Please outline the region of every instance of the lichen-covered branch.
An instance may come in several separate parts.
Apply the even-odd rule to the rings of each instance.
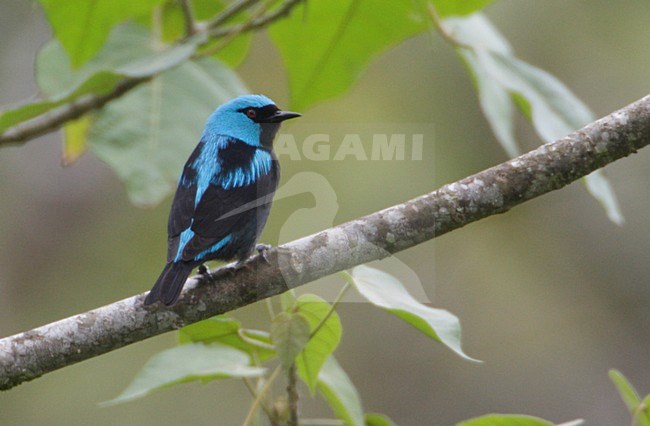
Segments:
[[[0,389],[8,389],[46,373],[182,326],[253,303],[336,272],[399,252],[488,216],[504,212],[526,201],[562,187],[616,160],[632,154],[650,143],[650,95],[563,138],[521,156],[409,201],[286,244],[268,252],[268,262],[259,257],[252,258],[247,266],[233,274],[221,268],[212,275],[214,284],[201,284],[196,278],[187,284],[181,300],[172,308],[153,306],[144,309],[142,294],[29,331],[0,340]]]

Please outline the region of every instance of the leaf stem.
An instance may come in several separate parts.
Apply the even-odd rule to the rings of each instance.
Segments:
[[[212,56],[224,48],[234,39],[242,33],[251,29],[256,19],[260,18],[267,11],[271,4],[270,2],[266,2],[259,5],[248,20],[242,24],[232,27],[231,31],[218,36],[212,35],[214,37],[224,37],[221,41],[213,46],[202,51],[197,55],[202,56]]]
[[[443,24],[442,19],[438,14],[433,4],[429,3],[428,5],[428,11],[433,23],[436,30],[444,40],[454,48],[467,49],[474,50],[471,46],[461,42],[455,38],[452,34],[447,31]]]
[[[189,0],[178,0],[183,14],[185,27],[185,34],[186,38],[188,38],[195,34],[197,30],[195,25],[195,21],[194,14],[192,7]]]
[[[273,320],[274,319],[276,315],[274,310],[271,298],[270,297],[265,299],[267,310],[269,314],[271,320]]]
[[[247,416],[244,421],[243,426],[251,426],[256,412],[258,407],[266,396],[270,389],[271,384],[273,383],[278,376],[281,370],[281,366],[277,366],[273,372],[269,377],[261,390],[257,395],[250,408]]]
[[[221,13],[214,18],[210,21],[206,23],[206,29],[211,30],[216,28],[243,10],[248,8],[258,2],[260,0],[240,0],[233,3]]]
[[[351,275],[345,271],[341,271],[340,273],[346,280],[346,284],[342,288],[335,299],[330,309],[310,335],[310,339],[313,338],[326,322],[333,313],[347,291],[354,283],[353,279]]]
[[[244,329],[238,329],[237,332],[238,336],[244,341],[249,344],[263,349],[274,351],[276,348],[272,345],[250,337],[245,334],[246,330]]]
[[[250,381],[250,379],[246,378],[242,379],[245,385],[253,397],[253,398],[257,399],[258,395],[256,390],[254,386]],[[260,403],[260,405],[267,415],[271,421],[272,421],[274,417],[274,413],[273,412],[267,405],[263,400]]]
[[[286,0],[279,8],[272,12],[255,20],[247,27],[243,28],[246,24],[246,23],[223,28],[214,29],[209,33],[213,37],[221,37],[234,32],[238,33],[263,27],[272,22],[289,14],[293,7],[304,0]]]

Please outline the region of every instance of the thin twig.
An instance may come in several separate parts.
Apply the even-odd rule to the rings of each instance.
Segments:
[[[21,123],[8,129],[0,134],[0,145],[12,143],[24,142],[30,139],[37,137],[55,130],[65,123],[78,118],[92,110],[101,108],[109,102],[124,95],[124,94],[150,79],[150,77],[145,78],[131,78],[123,80],[117,84],[112,91],[104,95],[85,95],[67,104],[54,109],[42,115]]]
[[[225,33],[218,37],[222,39],[215,45],[200,52],[200,56],[212,56],[224,48],[234,39],[241,34],[252,29],[253,24],[267,11],[271,4],[267,2],[259,5],[248,20],[242,24],[235,26],[230,33]]]
[[[194,14],[190,0],[178,0],[184,18],[185,30],[185,36],[188,38],[195,34],[196,30]]]
[[[215,29],[242,11],[248,8],[260,0],[240,0],[233,3],[222,12],[213,19],[205,24],[206,29],[211,30]]]
[[[314,337],[320,330],[333,313],[349,288],[353,285],[353,279],[350,274],[344,271],[341,271],[340,274],[346,279],[346,283],[339,292],[326,315],[322,319],[317,326],[310,335],[310,339]]]
[[[288,378],[287,391],[288,399],[289,413],[288,426],[298,426],[298,409],[299,395],[297,389],[297,373],[296,364],[292,363],[288,371],[287,370]]]
[[[246,387],[249,391],[255,400],[259,397],[257,392],[255,388],[248,378],[243,378],[243,381]],[[271,409],[267,405],[262,398],[260,405],[267,415],[272,422],[275,417],[275,415]]]
[[[546,144],[535,150],[422,196],[269,250],[267,259],[256,255],[234,274],[223,268],[210,273],[214,285],[199,285],[197,279],[190,279],[178,303],[172,309],[156,305],[145,308],[142,303],[145,295],[141,294],[22,333],[0,339],[0,389],[8,389],[47,373],[171,330],[236,309],[326,276],[415,246],[489,216],[504,213],[526,201],[563,187],[614,161],[632,154],[650,144],[650,95],[555,142]]]
[[[276,10],[255,20],[249,25],[247,25],[245,30],[242,30],[245,24],[234,25],[230,27],[217,28],[209,32],[210,36],[215,37],[222,37],[231,33],[239,33],[252,30],[263,27],[272,22],[289,14],[294,7],[304,0],[287,0]]]
[[[272,384],[278,376],[281,370],[281,366],[278,366],[267,380],[263,387],[253,402],[250,408],[247,416],[242,426],[248,426],[252,425],[256,412],[259,406],[268,393]]]

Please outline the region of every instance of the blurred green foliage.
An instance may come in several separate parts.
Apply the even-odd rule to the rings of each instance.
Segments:
[[[347,303],[338,308],[346,327],[339,357],[363,397],[365,408],[388,413],[401,424],[429,424],[433,417],[445,425],[490,411],[519,411],[560,418],[591,417],[591,424],[618,424],[629,420],[602,373],[615,364],[638,372],[637,381],[649,383],[644,354],[648,352],[648,248],[647,153],[609,168],[628,220],[624,229],[612,228],[590,199],[571,187],[496,218],[399,256],[421,279],[437,304],[447,306],[464,320],[467,345],[487,363],[478,368],[430,350],[419,334],[408,335],[392,321],[359,305]],[[50,142],[3,149],[0,159],[0,233],[3,239],[0,248],[0,334],[12,334],[148,288],[163,259],[166,206],[155,210],[134,210],[105,166],[88,155],[70,170],[57,169],[55,141]],[[366,62],[341,71],[341,78],[354,83],[371,59],[370,67],[346,97],[313,106],[305,118],[309,132],[326,131],[335,123],[435,123],[435,135],[427,134],[423,161],[291,161],[283,159],[283,182],[306,169],[324,175],[337,196],[336,223],[382,208],[503,160],[477,107],[476,96],[449,49],[423,35],[407,41],[381,57],[367,56]],[[631,2],[622,8],[609,2],[501,2],[486,11],[515,47],[521,57],[555,73],[601,115],[646,94],[649,51],[643,36],[649,13],[646,2]],[[243,417],[249,397],[244,388],[226,382],[207,387],[185,386],[182,392],[169,391],[135,404],[98,410],[95,403],[118,393],[155,349],[170,346],[169,335],[150,345],[137,345],[53,374],[3,395],[0,407],[6,424],[83,422],[103,425],[127,421],[139,424],[210,423],[218,409],[222,424],[237,424]],[[34,88],[29,71],[36,49],[48,37],[40,10],[8,2],[0,22],[4,42],[0,49],[0,101],[5,104],[33,94]],[[286,102],[285,71],[273,46],[266,38],[256,37],[238,73],[250,88]],[[275,207],[264,238],[275,244],[288,217],[301,208],[318,219],[312,194],[281,200]],[[88,64],[101,47],[92,37],[90,46],[78,47],[76,65]],[[236,314],[248,323],[265,322],[263,308],[249,307]],[[293,221],[286,226],[297,235],[318,230],[313,223],[295,226]],[[529,129],[514,121],[521,141],[536,140]],[[305,411],[326,412],[316,401],[304,400]],[[302,23],[311,18],[309,3],[305,11],[290,18]],[[328,280],[312,285],[309,291],[328,291]],[[205,103],[208,109],[221,102],[209,95]],[[337,95],[315,86],[313,94]],[[189,137],[177,143],[192,145],[196,138]],[[57,70],[45,75],[68,78]],[[132,142],[136,137],[123,137],[119,142]]]

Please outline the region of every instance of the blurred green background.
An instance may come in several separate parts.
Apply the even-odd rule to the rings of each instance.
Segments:
[[[630,424],[629,416],[607,376],[608,368],[618,368],[644,393],[650,392],[650,150],[646,150],[606,168],[627,220],[624,227],[614,226],[579,183],[397,255],[399,262],[372,264],[406,279],[413,270],[435,307],[446,308],[461,318],[464,348],[470,356],[485,360],[481,366],[467,363],[388,314],[361,303],[344,303],[339,310],[345,331],[336,356],[360,391],[366,411],[384,412],[401,425],[445,425],[493,411],[534,414],[556,422],[582,417],[591,425]],[[107,167],[88,153],[72,168],[60,168],[60,134],[51,134],[20,146],[0,148],[0,337],[21,332],[149,289],[163,265],[169,200],[152,210],[132,207],[120,182]],[[283,183],[301,171],[322,174],[334,190],[338,205],[333,223],[340,223],[428,192],[442,185],[506,160],[481,114],[469,77],[451,49],[436,36],[424,35],[408,41],[376,59],[349,94],[305,111],[301,122],[283,127],[300,141],[305,135],[379,124],[425,130],[423,161],[294,161],[282,157]],[[519,57],[556,75],[601,117],[647,94],[650,84],[649,2],[500,0],[487,9],[487,14],[512,44]],[[237,380],[180,386],[122,406],[99,408],[96,403],[116,397],[151,355],[175,343],[175,333],[170,333],[58,371],[0,394],[0,425],[141,424],[237,425],[245,417],[251,397]],[[51,34],[37,2],[0,1],[0,106],[34,97],[33,56]],[[251,90],[269,95],[281,106],[288,104],[286,78],[276,51],[264,35],[257,34],[251,54],[238,71]],[[281,200],[273,209],[263,240],[274,244],[321,229],[324,218],[314,197],[304,195]],[[263,327],[268,319],[263,304],[235,312],[249,326]],[[302,412],[310,417],[328,416],[327,407],[302,389]],[[540,144],[529,125],[521,120],[518,130],[524,151]],[[281,229],[297,209],[315,218]],[[309,287],[320,293],[340,281],[331,277]]]

